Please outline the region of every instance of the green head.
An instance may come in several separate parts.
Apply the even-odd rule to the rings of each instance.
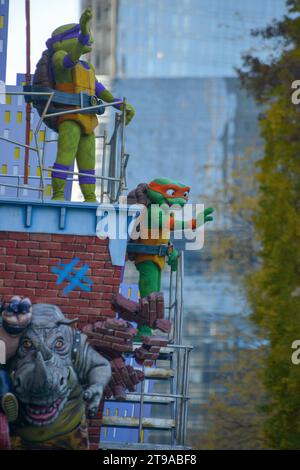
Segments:
[[[63,25],[53,31],[52,36],[46,43],[47,47],[55,52],[62,50],[68,52],[70,52],[72,48],[76,45],[80,32],[80,25],[75,23],[71,24]],[[91,44],[92,45],[94,41],[92,36],[90,33],[90,44],[83,47],[82,55],[91,52],[92,48]]]
[[[155,179],[149,183],[147,193],[151,203],[162,205],[167,203],[169,206],[174,205],[179,205],[182,207],[187,203],[189,195],[190,189],[189,187],[175,180],[168,178],[161,177]]]

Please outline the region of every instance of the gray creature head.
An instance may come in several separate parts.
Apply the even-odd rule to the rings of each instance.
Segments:
[[[75,331],[70,325],[74,321],[66,319],[58,307],[48,304],[35,304],[33,308],[32,319],[31,323],[21,336],[18,350],[11,366],[11,374],[15,391],[21,406],[21,414],[25,421],[38,426],[48,425],[56,420],[66,405],[72,392],[78,384],[77,374],[74,369],[73,358]]]

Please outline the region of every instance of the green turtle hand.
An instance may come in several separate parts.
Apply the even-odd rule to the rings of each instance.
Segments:
[[[201,226],[204,223],[211,221],[213,221],[213,218],[211,214],[214,212],[214,208],[206,208],[203,213],[198,214],[197,219],[197,227]]]
[[[90,22],[93,16],[92,11],[90,8],[87,8],[82,14],[80,20],[80,26],[82,34],[86,35],[90,34]]]
[[[133,118],[135,114],[135,110],[133,106],[128,103],[126,103],[126,125],[128,125],[131,121]],[[120,107],[121,111],[123,109],[123,105],[121,105]]]
[[[178,260],[179,254],[177,250],[173,248],[172,252],[168,255],[168,259],[167,263],[171,268],[172,272],[177,271],[178,264]]]

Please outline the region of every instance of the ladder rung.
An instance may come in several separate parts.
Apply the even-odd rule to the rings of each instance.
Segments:
[[[166,404],[166,405],[174,403],[175,398],[167,397],[162,397],[156,396],[152,397],[145,395],[143,400],[144,404]],[[105,401],[107,402],[128,403],[140,403],[141,399],[141,395],[133,395],[129,393],[130,394],[126,394],[126,399],[124,400],[117,400],[112,398],[108,400]]]
[[[164,445],[148,443],[136,443],[116,442],[104,441],[100,443],[99,448],[105,450],[105,449],[128,450],[128,449],[133,450],[189,450],[192,448],[178,445]]]
[[[109,427],[135,428],[139,428],[139,422],[140,422],[139,418],[124,417],[114,416],[104,416],[102,422],[102,426]],[[151,418],[142,418],[142,429],[162,429],[169,430],[175,428],[175,420],[171,419]]]
[[[159,379],[164,380],[169,379],[174,377],[174,370],[170,369],[158,368],[153,368],[147,367],[144,369],[145,375],[145,377],[148,379]]]

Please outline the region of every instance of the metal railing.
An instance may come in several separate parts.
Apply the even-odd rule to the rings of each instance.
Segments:
[[[96,139],[102,139],[102,157],[96,155],[96,168],[100,168],[100,174],[96,174],[97,188],[97,194],[101,202],[108,202],[112,203],[117,202],[123,191],[127,189],[126,173],[129,156],[126,152],[125,147],[126,117],[126,100],[100,105],[106,108],[119,104],[123,104],[122,110],[121,114],[116,113],[113,132],[109,141],[105,132],[101,135],[96,136]],[[23,175],[19,175],[0,174],[0,186],[16,189],[16,195],[18,198],[20,189],[37,191],[39,199],[45,201],[45,180],[50,179],[43,175],[46,172],[52,171],[52,167],[47,167],[45,163],[46,147],[47,143],[56,143],[57,139],[47,139],[47,127],[45,130],[43,145],[41,149],[38,139],[38,135],[42,126],[44,119],[56,117],[70,114],[74,114],[74,109],[48,114],[48,110],[55,92],[6,92],[7,95],[19,95],[24,96],[28,95],[45,96],[49,96],[44,109],[33,132],[35,142],[35,146],[16,141],[12,139],[0,136],[0,140],[28,149],[36,153],[37,157],[37,165],[40,170],[40,176],[36,177],[29,177],[29,179],[39,179],[39,183],[38,187],[32,187],[20,182],[25,179]],[[68,181],[78,181],[78,176],[91,176],[83,172],[67,171],[55,169],[57,173],[61,172],[69,175]],[[76,109],[76,114],[93,110],[97,110],[100,106],[90,106]],[[1,182],[1,177],[6,178],[17,178],[17,185]]]

